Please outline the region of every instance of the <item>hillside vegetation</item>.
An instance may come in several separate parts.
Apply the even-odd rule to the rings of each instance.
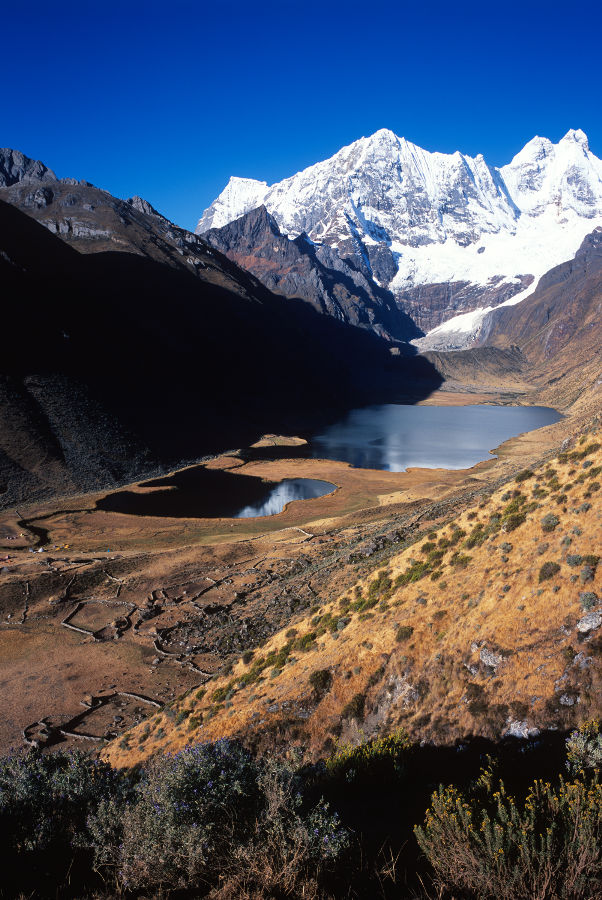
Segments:
[[[196,741],[238,736],[249,746],[261,749],[297,746],[306,758],[319,759],[341,742],[356,744],[403,726],[410,739],[444,746],[473,735],[497,740],[505,735],[532,736],[547,728],[563,729],[598,713],[602,652],[599,554],[602,541],[600,491],[602,455],[598,420],[553,458],[523,472],[435,531],[416,533],[414,543],[340,595],[317,596],[313,609],[253,651],[247,651],[229,670],[199,687],[107,747],[105,757],[117,766],[131,766],[159,752],[178,750]]]

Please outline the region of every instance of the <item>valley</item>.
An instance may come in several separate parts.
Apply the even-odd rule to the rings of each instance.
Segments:
[[[535,137],[508,166],[492,167],[481,156],[429,153],[383,129],[273,187],[236,177],[204,214],[195,234],[174,224],[138,195],[124,201],[82,179],[60,178],[47,166],[14,150],[0,150],[0,274],[5,292],[5,347],[0,375],[0,774],[19,790],[24,770],[38,767],[56,805],[88,843],[78,858],[81,872],[48,879],[75,897],[80,883],[129,896],[199,887],[181,852],[205,853],[197,832],[213,815],[204,808],[183,838],[181,811],[196,808],[187,766],[202,766],[201,795],[232,787],[239,816],[238,765],[252,767],[264,819],[249,819],[237,855],[204,868],[202,894],[219,900],[325,896],[307,860],[313,833],[367,852],[352,880],[339,861],[332,896],[398,897],[397,866],[415,893],[425,871],[411,828],[424,815],[434,778],[474,780],[485,751],[511,765],[524,754],[528,772],[557,771],[566,732],[602,714],[600,550],[602,221],[602,172],[583,132],[571,130],[558,144]],[[400,823],[396,806],[413,766],[418,773]],[[174,837],[170,849],[153,850],[156,820]],[[291,871],[289,887],[244,893],[241,884],[283,884]],[[434,819],[427,817],[419,844],[428,848]],[[52,863],[62,873],[75,839]],[[144,795],[156,778],[161,805]],[[63,769],[85,773],[63,787]],[[73,783],[82,790],[64,813]],[[33,897],[44,877],[31,874]],[[284,876],[273,867],[285,852]],[[321,795],[336,803],[330,817]]]
[[[4,749],[26,740],[40,746],[97,746],[121,734],[184,691],[201,685],[314,605],[316,596],[352,580],[371,559],[383,559],[412,539],[416,529],[441,519],[553,446],[567,430],[563,420],[502,444],[496,457],[463,469],[411,468],[405,472],[350,467],[349,463],[301,455],[309,452],[302,440],[266,438],[247,450],[234,451],[169,476],[108,493],[78,495],[0,512],[0,553],[6,556],[0,575],[2,677],[12,686],[13,702],[5,704],[0,740]],[[208,503],[207,487],[217,475],[216,496],[226,491],[235,498],[289,478],[337,486],[333,494],[289,503],[281,513],[257,518],[200,518],[198,502]],[[470,395],[449,395],[451,403],[466,402]]]

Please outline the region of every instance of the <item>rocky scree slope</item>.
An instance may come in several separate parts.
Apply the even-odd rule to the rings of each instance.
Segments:
[[[481,155],[430,153],[385,129],[345,147],[329,159],[314,165],[274,185],[234,177],[200,219],[196,233],[219,229],[263,204],[275,220],[281,232],[293,240],[304,234],[316,245],[330,248],[338,257],[380,287],[390,289],[399,307],[425,332],[459,315],[523,298],[546,270],[573,256],[586,234],[602,221],[602,162],[591,152],[585,133],[572,129],[556,144],[542,137],[532,138],[507,166],[492,167]],[[468,346],[472,326],[464,322],[453,327],[464,334],[464,344],[456,340],[453,347]],[[426,349],[438,346],[424,343]]]
[[[601,713],[602,645],[602,568],[599,555],[602,544],[602,432],[599,415],[550,459],[522,473],[437,529],[415,534],[415,543],[389,560],[386,568],[367,569],[352,590],[317,596],[310,614],[290,621],[289,626],[234,664],[230,671],[204,684],[106,748],[104,754],[115,766],[131,765],[158,752],[178,749],[191,743],[235,734],[254,748],[269,750],[297,745],[313,759],[329,753],[337,743],[356,742],[403,727],[411,739],[443,745],[475,735],[498,740],[504,736],[534,736],[543,728],[563,729]]]

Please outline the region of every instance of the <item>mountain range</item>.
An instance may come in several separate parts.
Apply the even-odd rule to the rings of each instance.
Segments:
[[[328,160],[316,164],[274,185],[235,176],[200,218],[196,231],[273,288],[289,296],[315,295],[311,285],[303,283],[297,269],[277,284],[273,269],[281,270],[283,235],[331,271],[362,275],[362,293],[380,290],[382,315],[367,316],[367,325],[377,331],[413,339],[421,349],[457,349],[477,343],[484,312],[503,303],[514,304],[531,294],[543,274],[556,265],[572,258],[589,232],[602,223],[602,162],[591,152],[585,133],[572,129],[556,144],[544,137],[534,137],[507,165],[497,168],[482,157],[428,152],[385,129],[345,147]],[[266,230],[251,243],[245,216],[253,214],[256,230],[257,208],[263,205],[269,214],[269,231],[279,239],[272,241]],[[389,323],[391,302],[405,317],[393,333]],[[350,320],[330,290],[331,314]]]
[[[444,382],[450,387],[530,392],[530,402],[546,402],[565,409],[599,392],[602,209],[600,167],[582,132],[570,132],[558,145],[536,138],[506,167],[496,171],[480,158],[426,154],[387,132],[379,132],[270,190],[234,181],[204,216],[197,235],[177,226],[139,197],[121,200],[85,181],[58,177],[45,164],[11,149],[0,150],[0,267],[6,299],[4,332],[12,336],[3,356],[1,387],[0,490],[3,506],[32,497],[110,486],[252,440],[266,431],[299,432],[316,419],[362,403],[422,399]],[[507,265],[525,259],[525,267],[491,270],[485,279],[473,268],[470,280],[436,283],[438,260],[451,253],[459,266],[483,265],[504,245]],[[398,291],[410,254],[431,259],[430,281]],[[224,220],[260,200],[260,204],[223,225]],[[455,316],[458,304],[472,311]],[[492,304],[486,315],[478,304]]]

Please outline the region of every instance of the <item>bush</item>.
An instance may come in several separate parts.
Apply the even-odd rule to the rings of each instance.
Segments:
[[[412,626],[406,625],[402,625],[397,628],[396,634],[396,642],[402,642],[408,640],[412,635],[414,630]]]
[[[581,605],[584,611],[589,611],[595,607],[598,603],[598,597],[596,593],[592,591],[584,591],[580,593],[579,597]]]
[[[535,476],[532,470],[527,469],[518,473],[515,478],[515,482],[521,483]]]
[[[51,849],[69,859],[73,856],[69,851],[74,839],[85,840],[87,818],[102,802],[123,797],[127,792],[127,785],[108,764],[92,760],[80,752],[59,752],[43,755],[37,752],[19,753],[0,759],[0,827],[5,848],[13,854]]]
[[[576,730],[572,732],[566,742],[567,754],[567,768],[573,777],[588,770],[599,771],[602,764],[602,736],[600,720],[592,720],[583,724]]]
[[[523,805],[507,794],[503,783],[495,780],[491,770],[485,770],[471,795],[464,795],[453,787],[441,788],[434,793],[423,826],[415,829],[416,839],[434,868],[440,887],[484,900],[496,898],[519,900],[554,897],[560,900],[583,900],[599,895],[602,888],[602,785],[561,781],[556,789],[544,781],[534,781]]]
[[[425,562],[415,562],[403,573],[397,576],[395,583],[395,587],[403,586],[417,581],[424,577],[431,569],[431,564],[427,561]],[[441,547],[441,540],[439,543]]]
[[[553,577],[559,572],[561,567],[558,563],[550,561],[546,561],[541,567],[539,573],[538,579],[539,583],[540,583]]]
[[[388,781],[391,775],[398,777],[405,774],[407,760],[411,750],[411,744],[403,729],[392,734],[373,739],[357,746],[347,745],[338,748],[326,761],[326,768],[329,774],[350,781],[359,776],[381,779]]]
[[[457,568],[466,568],[471,561],[472,557],[468,555],[461,553],[457,551],[452,556],[450,560],[451,565]]]
[[[261,802],[256,766],[249,754],[234,742],[222,741],[213,744],[205,744],[153,760],[136,788],[135,801],[122,808],[114,803],[106,804],[89,820],[97,866],[114,866],[126,888],[141,889],[187,888],[208,880],[223,868],[227,859],[227,847],[243,839],[245,830],[260,810]]]
[[[331,689],[333,679],[331,672],[327,669],[321,669],[313,672],[309,677],[309,682],[314,691],[316,697],[321,698]]]
[[[386,570],[383,570],[378,573],[377,577],[370,582],[368,589],[369,598],[376,598],[387,597],[390,595],[393,585],[388,573]]]
[[[516,512],[518,513],[512,513],[505,516],[502,521],[502,527],[504,532],[510,532],[516,529],[526,521],[526,517],[524,513]]]
[[[200,745],[151,761],[135,789],[135,796],[128,805],[111,801],[101,804],[88,823],[98,868],[113,867],[123,888],[159,893],[176,889],[207,889],[226,880],[240,881],[250,877],[250,863],[260,857],[260,844],[267,848],[283,863],[287,861],[287,878],[293,877],[291,867],[296,860],[296,877],[338,855],[346,845],[347,835],[322,800],[309,809],[303,798],[300,783],[291,769],[279,765],[257,762],[236,742],[224,740]]]
[[[547,533],[553,531],[558,525],[560,520],[557,516],[551,513],[548,513],[542,518],[541,522],[542,530]]]
[[[230,898],[306,897],[311,900],[320,896],[317,879],[322,871],[332,866],[349,846],[349,833],[341,825],[336,813],[331,813],[326,802],[321,799],[312,809],[306,810],[296,777],[289,770],[273,763],[264,766],[258,778],[263,801],[262,811],[255,824],[249,840],[241,845],[233,847],[229,864],[222,873],[222,883],[219,889],[210,895],[216,900]]]

